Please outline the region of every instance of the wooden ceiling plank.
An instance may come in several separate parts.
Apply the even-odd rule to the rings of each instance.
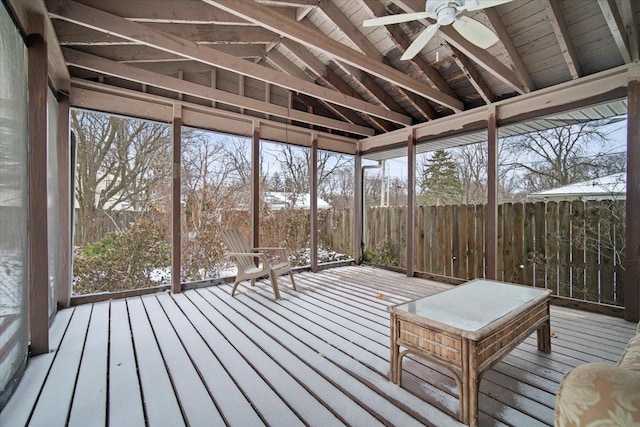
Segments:
[[[536,89],[535,85],[520,54],[508,33],[500,17],[495,8],[487,8],[483,10],[500,41],[504,47],[507,54],[511,60],[517,74],[520,78],[527,91],[532,91]]]
[[[467,77],[478,93],[484,100],[488,104],[495,102],[498,98],[476,68],[474,63],[461,52],[451,45],[447,45],[450,50],[451,50],[453,59]]]
[[[68,65],[77,67],[135,82],[146,84],[183,94],[197,97],[202,99],[213,100],[238,107],[285,118],[361,135],[373,135],[373,129],[355,125],[336,120],[310,114],[296,110],[292,110],[285,107],[215,89],[210,87],[155,73],[128,65],[119,63],[64,47],[63,52]]]
[[[617,6],[615,0],[598,0],[598,3],[616,44],[620,52],[625,63],[629,63],[632,62],[632,57],[630,47],[629,38]]]
[[[206,2],[266,28],[279,33],[300,43],[318,50],[338,60],[358,68],[368,73],[411,91],[432,101],[452,109],[457,112],[462,111],[463,107],[462,102],[448,95],[435,90],[413,79],[396,69],[386,66],[371,58],[344,45],[317,31],[310,29],[306,26],[294,20],[290,20],[277,15],[274,11],[261,5],[232,0],[203,0]]]
[[[527,89],[522,83],[516,73],[510,69],[484,49],[479,48],[464,38],[454,29],[450,26],[440,26],[439,31],[440,37],[459,50],[476,63],[517,92],[522,94],[527,93]],[[424,1],[412,0],[394,0],[394,3],[407,12],[420,12],[424,11]],[[427,26],[433,24],[434,21],[425,19],[418,21]]]
[[[414,65],[436,89],[453,97],[458,98],[455,93],[434,67],[429,64],[421,55],[417,55],[410,60]],[[404,32],[399,25],[389,25],[385,27],[394,41],[396,45],[400,47],[402,54],[411,45],[411,41],[408,36]],[[374,17],[380,17],[390,15],[379,0],[360,0],[363,5],[368,8]]]
[[[155,30],[117,16],[68,0],[50,0],[47,4],[51,16],[101,31],[110,33],[172,53],[219,68],[231,71],[292,90],[302,92],[346,107],[351,108],[401,124],[406,125],[411,123],[410,117],[373,105],[369,103],[286,75],[218,51],[207,46],[199,45],[187,40]]]
[[[575,47],[572,40],[565,20],[559,4],[557,0],[542,0],[549,19],[549,22],[552,27],[569,71],[573,79],[576,79],[582,76],[582,72]]]
[[[327,17],[331,21],[361,50],[367,55],[380,61],[386,66],[393,67],[390,61],[380,53],[374,45],[367,38],[331,0],[320,0],[319,7]],[[419,112],[422,117],[427,120],[433,119],[437,116],[435,110],[429,105],[427,101],[413,93],[403,88],[395,87],[396,91]],[[380,90],[385,91],[380,86]]]

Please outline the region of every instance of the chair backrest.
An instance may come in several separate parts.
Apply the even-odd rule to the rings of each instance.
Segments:
[[[231,228],[222,231],[222,237],[230,252],[243,253],[252,253],[251,247],[246,242],[244,237],[237,229]],[[239,269],[245,270],[251,267],[255,267],[255,258],[251,257],[242,257],[236,256],[236,260]]]

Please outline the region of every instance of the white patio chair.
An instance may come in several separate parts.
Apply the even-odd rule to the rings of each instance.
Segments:
[[[237,229],[227,229],[222,232],[222,236],[230,252],[227,254],[234,259],[237,266],[238,271],[231,294],[233,296],[240,282],[249,278],[251,286],[255,286],[255,279],[269,275],[274,294],[275,300],[281,299],[278,285],[277,276],[289,273],[293,289],[296,290],[295,281],[291,269],[291,265],[288,261],[288,254],[286,248],[251,248],[246,242],[243,235]],[[278,258],[278,262],[272,265],[264,252],[269,251],[277,254]],[[257,266],[255,260],[259,261]]]

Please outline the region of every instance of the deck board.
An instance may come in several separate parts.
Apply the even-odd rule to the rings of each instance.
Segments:
[[[27,425],[35,407],[52,365],[58,353],[53,351],[31,358],[19,385],[13,395],[20,398],[11,398],[0,413],[0,426],[9,425]],[[58,312],[50,328],[49,340],[50,348],[54,349],[58,348],[66,331],[75,310],[73,308]]]
[[[72,402],[69,422],[69,426],[78,426],[105,425],[106,421],[107,395],[108,338],[109,330],[109,303],[99,303],[93,305],[83,352]]]
[[[132,339],[130,321],[127,308],[127,302],[123,300],[111,302],[110,308],[109,366],[108,373],[108,421],[110,426],[145,426],[145,416],[138,374],[138,369]]]
[[[147,418],[150,425],[158,425],[163,424],[175,426],[185,425],[183,414],[171,380],[150,323],[143,305],[141,299],[130,299],[127,303],[128,310],[131,323],[136,326],[131,330],[139,368],[139,375]]]
[[[46,419],[48,425],[106,425],[187,425],[271,426],[330,425],[410,425],[457,426],[458,388],[447,370],[416,357],[407,356],[403,365],[402,388],[387,380],[389,365],[389,318],[387,306],[448,289],[452,286],[367,267],[342,267],[315,273],[301,273],[296,276],[297,293],[285,282],[281,288],[282,300],[274,302],[268,280],[251,287],[242,285],[236,297],[229,296],[229,284],[192,290],[177,294],[161,293],[123,300],[85,305],[59,312],[50,331],[55,352],[33,358],[16,393],[0,415],[0,425],[38,425]],[[636,325],[615,318],[552,306],[552,354],[539,353],[534,333],[484,375],[480,386],[479,421],[482,426],[552,426],[555,395],[563,375],[573,367],[589,361],[617,362]]]

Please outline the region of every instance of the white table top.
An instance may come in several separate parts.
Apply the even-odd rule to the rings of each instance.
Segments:
[[[481,329],[528,302],[550,291],[536,288],[514,285],[481,279],[477,279],[465,284],[438,294],[401,304],[394,307],[394,311],[401,310],[465,331],[474,332]]]

